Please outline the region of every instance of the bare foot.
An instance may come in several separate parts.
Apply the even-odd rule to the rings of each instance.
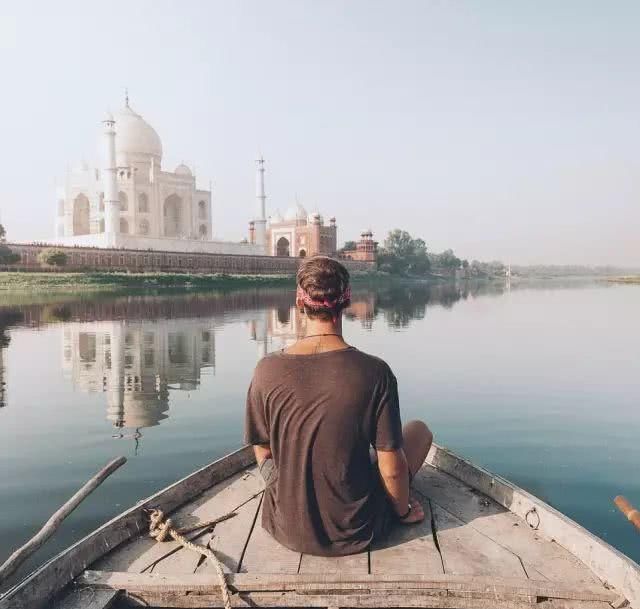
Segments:
[[[410,501],[409,501],[411,508],[409,513],[406,518],[399,520],[403,524],[413,524],[421,522],[425,519],[425,515],[424,510],[421,503],[414,497],[410,495]]]

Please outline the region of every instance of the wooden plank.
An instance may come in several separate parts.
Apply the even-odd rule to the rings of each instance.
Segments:
[[[218,551],[223,553],[225,558],[222,564],[230,564],[235,572],[243,549],[247,541],[259,502],[258,495],[262,492],[263,484],[256,466],[250,469],[240,472],[225,484],[214,488],[208,498],[192,509],[189,505],[184,507],[197,522],[202,522],[216,518],[237,510],[237,516],[217,524],[213,532],[213,548],[215,552],[220,535],[228,536],[231,543],[223,544],[228,554],[219,547]],[[161,560],[153,566],[152,572],[169,574],[194,573],[199,564],[205,561],[203,555],[181,547],[180,550]],[[196,543],[208,545],[211,540],[211,535],[207,534]],[[238,535],[231,539],[231,533],[236,531]]]
[[[342,607],[357,609],[387,609],[391,607],[426,609],[496,609],[538,609],[612,609],[608,603],[588,601],[564,601],[560,600],[542,601],[534,605],[528,601],[500,600],[484,598],[468,598],[438,594],[417,594],[407,595],[397,594],[371,595],[302,595],[294,593],[251,593],[246,595],[232,595],[231,600],[231,607],[258,607],[273,608],[288,607],[295,608],[310,607],[335,609]],[[171,593],[165,594],[144,593],[124,597],[118,606],[123,607],[132,607],[197,608],[207,609],[222,608],[223,604],[219,595],[197,595],[179,596]]]
[[[501,577],[521,577],[527,580],[527,575],[518,557],[455,516],[436,503],[430,502],[435,525],[436,537],[441,555],[445,574],[470,575],[483,575]]]
[[[560,599],[611,602],[617,599],[617,593],[601,587],[595,587],[584,584],[568,586],[545,581],[493,576],[488,577],[444,575],[438,576],[410,575],[375,575],[349,576],[318,574],[281,575],[275,574],[262,575],[239,573],[227,575],[228,586],[237,593],[262,592],[296,592],[302,594],[314,594],[325,593],[330,590],[340,593],[380,592],[413,594],[418,591],[443,590],[461,595],[465,593],[494,594]],[[217,580],[206,574],[162,575],[153,573],[101,572],[87,570],[78,578],[77,585],[103,589],[125,590],[131,593],[149,592],[154,593],[174,592],[180,594],[214,594],[220,591]]]
[[[263,502],[261,500],[258,514],[241,561],[240,568],[241,572],[260,573],[271,573],[294,574],[298,572],[301,559],[301,554],[283,546],[279,543],[261,526]]]
[[[119,590],[107,589],[95,589],[84,587],[86,588],[72,588],[65,594],[51,604],[50,609],[108,609],[114,605],[119,594]]]
[[[179,543],[171,539],[160,543],[145,534],[115,549],[92,565],[93,570],[141,572],[154,569],[157,564],[176,556],[192,555],[191,551],[184,551]],[[253,467],[238,473],[209,489],[194,501],[182,506],[171,516],[176,526],[189,526],[222,515],[221,511],[214,511],[213,507],[218,497],[226,493],[227,489],[245,476],[245,471],[252,471]],[[206,530],[185,535],[190,540],[201,544],[203,539],[209,540]],[[250,495],[243,492],[235,494],[238,502],[228,507],[229,511],[249,499]],[[254,493],[260,490],[260,484],[252,478],[250,484]],[[194,555],[197,564],[199,557]]]
[[[6,592],[0,599],[0,609],[36,609],[45,605],[48,600],[88,566],[116,546],[146,530],[146,518],[145,508],[157,507],[169,513],[209,488],[255,462],[255,458],[251,447],[245,447],[204,467],[143,501],[105,524],[74,544],[30,574],[27,578]]]
[[[256,520],[257,514],[260,504],[260,497],[256,497],[238,509],[238,515],[234,518],[223,522],[216,526],[208,541],[208,547],[212,549],[222,564],[225,573],[234,573],[238,571],[244,550],[248,542],[249,536]],[[201,561],[195,572],[213,575],[216,571],[214,567],[209,560]]]
[[[317,556],[306,554],[301,555],[299,574],[310,573],[364,575],[368,574],[369,568],[369,557],[367,551],[356,554],[344,556],[330,557]]]
[[[429,501],[421,500],[426,517],[423,522],[411,526],[398,524],[394,525],[386,539],[375,541],[370,553],[370,570],[372,574],[391,574],[398,573],[409,574],[442,575],[444,571],[441,556],[433,540],[431,521],[432,517]]]
[[[565,549],[532,529],[520,518],[492,500],[453,477],[426,464],[415,477],[415,488],[467,524],[517,555],[521,559],[528,576],[535,579],[547,579],[560,582],[587,582],[595,584],[601,583],[588,568]]]
[[[507,509],[523,519],[534,507],[540,519],[538,530],[548,538],[553,539],[565,548],[594,572],[601,580],[614,587],[627,598],[632,606],[640,605],[640,566],[629,558],[558,511],[534,496],[504,479],[485,470],[438,446],[433,445],[426,462],[449,474],[491,498]]]

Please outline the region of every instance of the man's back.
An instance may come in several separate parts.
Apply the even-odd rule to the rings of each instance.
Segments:
[[[380,450],[393,450],[402,447],[402,435],[396,381],[389,367],[381,360],[350,348],[305,355],[278,352],[263,359],[257,366],[248,396],[247,406],[246,439],[251,444],[269,444],[273,457],[273,471],[267,476],[262,525],[282,544],[301,552],[322,555],[338,555],[358,552],[369,545],[378,527],[387,515],[389,508],[375,468],[371,465],[369,449],[371,445]]]

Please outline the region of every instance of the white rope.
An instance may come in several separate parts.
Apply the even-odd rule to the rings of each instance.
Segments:
[[[212,550],[204,546],[192,542],[185,538],[178,530],[174,529],[170,518],[164,518],[163,510],[153,509],[150,515],[150,527],[149,532],[150,536],[160,542],[165,541],[169,536],[184,547],[201,554],[207,557],[216,570],[220,584],[221,592],[225,609],[231,609],[231,603],[229,590],[224,571],[220,562]]]

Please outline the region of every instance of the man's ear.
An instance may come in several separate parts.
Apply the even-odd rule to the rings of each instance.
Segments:
[[[297,308],[300,312],[304,312],[304,304],[301,298],[297,297],[296,298],[295,303]]]

